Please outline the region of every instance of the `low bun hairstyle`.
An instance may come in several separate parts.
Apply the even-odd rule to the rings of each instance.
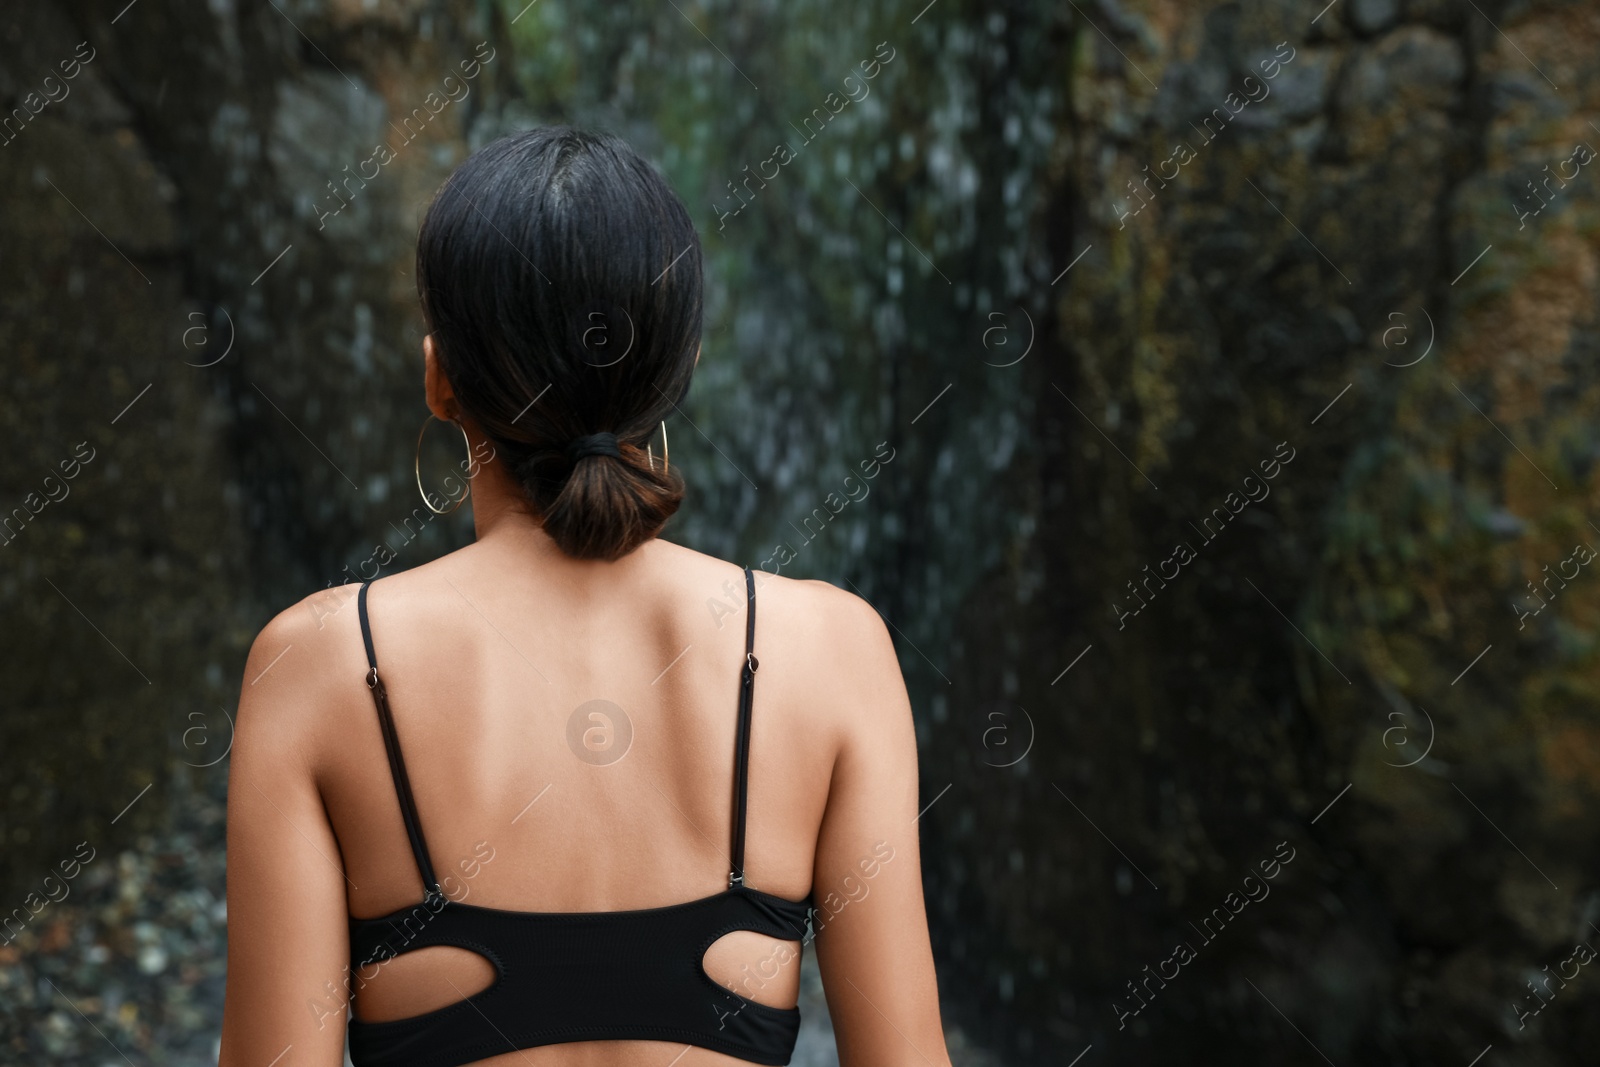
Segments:
[[[683,501],[682,477],[657,456],[652,470],[645,443],[687,393],[699,347],[703,311],[701,246],[688,211],[660,175],[618,136],[551,125],[504,137],[475,152],[445,181],[425,215],[417,243],[417,282],[423,311],[439,363],[464,412],[483,430],[523,490],[546,532],[572,557],[616,560],[657,534]],[[596,435],[615,435],[616,447],[581,448],[570,454],[573,442]]]

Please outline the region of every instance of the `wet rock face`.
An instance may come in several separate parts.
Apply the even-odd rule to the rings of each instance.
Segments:
[[[1119,102],[1117,116],[1083,107],[1060,215],[1073,219],[1060,264],[1087,247],[1037,370],[1040,396],[1057,385],[1074,403],[1036,406],[1036,432],[1068,492],[1043,492],[1034,547],[986,590],[999,602],[968,606],[963,654],[947,666],[958,713],[926,762],[931,782],[969,782],[972,817],[928,823],[934,847],[964,858],[929,875],[955,974],[1023,1062],[1064,1062],[1085,1049],[1116,1062],[1470,1061],[1488,1046],[1516,1063],[1580,1063],[1594,1026],[1575,993],[1575,944],[1595,941],[1596,717],[1580,695],[1593,687],[1593,591],[1584,584],[1593,444],[1594,184],[1579,144],[1600,145],[1587,123],[1582,51],[1597,31],[1556,6],[1487,11],[1516,47],[1477,11],[1371,3],[1300,13],[1205,5],[1133,25],[1110,46],[1083,22],[1075,96]],[[1025,765],[986,771],[984,702],[1010,685],[1009,713],[1026,708],[1038,733]],[[1284,39],[1295,54],[1226,129],[1204,120],[1226,97]],[[1254,904],[1240,877],[1282,841],[1297,853]],[[1033,634],[1024,657],[995,657],[999,627]],[[1002,823],[1037,845],[1015,857],[994,846]],[[1270,481],[1256,466],[1283,442],[1296,453]],[[1014,596],[1030,566],[1045,571],[1032,602]],[[1184,142],[1195,156],[1143,183]],[[1544,979],[1565,961],[1568,987]]]
[[[468,93],[439,107],[425,97],[474,45],[459,33],[471,5],[415,5],[403,19],[352,5],[287,13],[218,4],[194,13],[145,2],[112,15],[75,4],[8,12],[0,32],[11,47],[0,88],[17,109],[0,145],[3,229],[8,234],[6,343],[14,358],[7,425],[33,428],[5,463],[6,504],[20,507],[6,541],[8,590],[37,613],[13,645],[23,693],[1,758],[11,790],[0,837],[36,860],[54,862],[40,819],[99,833],[132,795],[153,782],[158,810],[197,713],[227,734],[218,706],[233,706],[239,659],[265,609],[336,578],[349,558],[352,517],[387,499],[394,476],[363,472],[403,468],[403,436],[375,408],[422,416],[414,302],[406,285],[417,204],[464,151],[477,101]],[[82,463],[77,478],[59,489],[39,480],[67,461]],[[386,138],[397,146],[385,168],[362,167]]]
[[[423,412],[411,254],[421,208],[466,150],[501,130],[559,117],[614,127],[657,160],[701,221],[709,278],[706,351],[688,411],[715,450],[672,428],[693,495],[670,535],[706,550],[856,587],[897,625],[924,746],[924,869],[948,1020],[1009,1063],[1220,1063],[1473,1062],[1581,1064],[1598,1039],[1573,946],[1600,943],[1595,867],[1600,755],[1592,653],[1600,590],[1578,545],[1600,545],[1593,507],[1596,279],[1591,81],[1600,31],[1579,6],[1345,0],[1322,9],[1240,4],[935,6],[912,21],[870,8],[716,11],[710,48],[672,8],[625,2],[587,12],[442,1],[187,6],[141,0],[135,6],[15,5],[0,16],[0,99],[25,113],[0,129],[0,340],[13,372],[0,404],[13,435],[0,473],[10,706],[0,721],[0,888],[30,919],[0,954],[7,1047],[24,1062],[104,1053],[37,989],[40,975],[104,997],[90,1008],[133,1048],[204,1061],[218,1006],[224,757],[245,647],[272,610],[359,569],[383,538],[404,568],[463,542],[465,514],[399,542],[387,531],[412,516],[411,449]],[[82,840],[101,851],[70,899],[33,911],[24,901]],[[864,56],[881,69],[819,132],[793,130]],[[869,495],[805,528],[847,471],[877,456]],[[779,138],[795,149],[775,178],[744,184]]]

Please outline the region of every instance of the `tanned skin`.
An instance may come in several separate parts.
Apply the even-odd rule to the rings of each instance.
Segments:
[[[544,532],[503,464],[490,457],[470,481],[476,542],[428,563],[399,559],[368,590],[374,642],[434,865],[450,896],[483,906],[526,911],[624,911],[683,902],[721,892],[728,884],[736,710],[745,635],[745,586],[740,566],[655,539],[613,563],[567,558]],[[441,946],[415,950],[352,977],[346,916],[380,916],[420,903],[424,894],[400,816],[370,691],[352,584],[320,591],[276,615],[254,640],[243,675],[228,797],[228,966],[220,1067],[340,1067],[348,1011],[371,1020],[403,1018],[456,1002],[493,983],[492,965],[469,951]],[[881,618],[866,601],[826,583],[758,572],[755,683],[746,854],[746,884],[794,901],[814,890],[821,928],[814,942],[843,1067],[948,1067],[922,890],[916,818],[920,807],[913,717],[892,640]],[[727,935],[708,950],[703,966],[720,983],[757,1002],[786,1008],[797,1003],[800,945],[747,931]],[[651,1041],[588,1041],[545,1046],[477,1061],[491,1067],[712,1067],[746,1062],[698,1047]],[[568,720],[579,705],[600,698],[623,708],[633,733],[626,755],[606,765],[584,761],[568,746]],[[424,346],[427,405],[442,420],[462,417],[428,339]],[[493,456],[493,445],[465,419],[472,456]],[[413,503],[395,501],[397,523]]]

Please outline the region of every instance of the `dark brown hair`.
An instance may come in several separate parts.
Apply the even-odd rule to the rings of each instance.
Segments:
[[[676,467],[666,472],[660,454],[651,470],[645,442],[687,393],[699,346],[702,318],[702,249],[687,210],[660,175],[617,136],[551,125],[500,138],[470,156],[441,187],[422,222],[417,249],[417,281],[422,307],[441,367],[464,411],[488,435],[546,530],[568,555],[614,561],[657,534],[681,503],[685,489]],[[621,458],[602,453],[569,458],[570,442],[597,433],[615,434]]]

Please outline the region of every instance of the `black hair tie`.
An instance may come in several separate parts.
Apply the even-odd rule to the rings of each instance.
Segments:
[[[575,462],[589,456],[601,455],[621,459],[622,455],[615,435],[609,432],[600,432],[575,439],[566,446],[566,455]]]

